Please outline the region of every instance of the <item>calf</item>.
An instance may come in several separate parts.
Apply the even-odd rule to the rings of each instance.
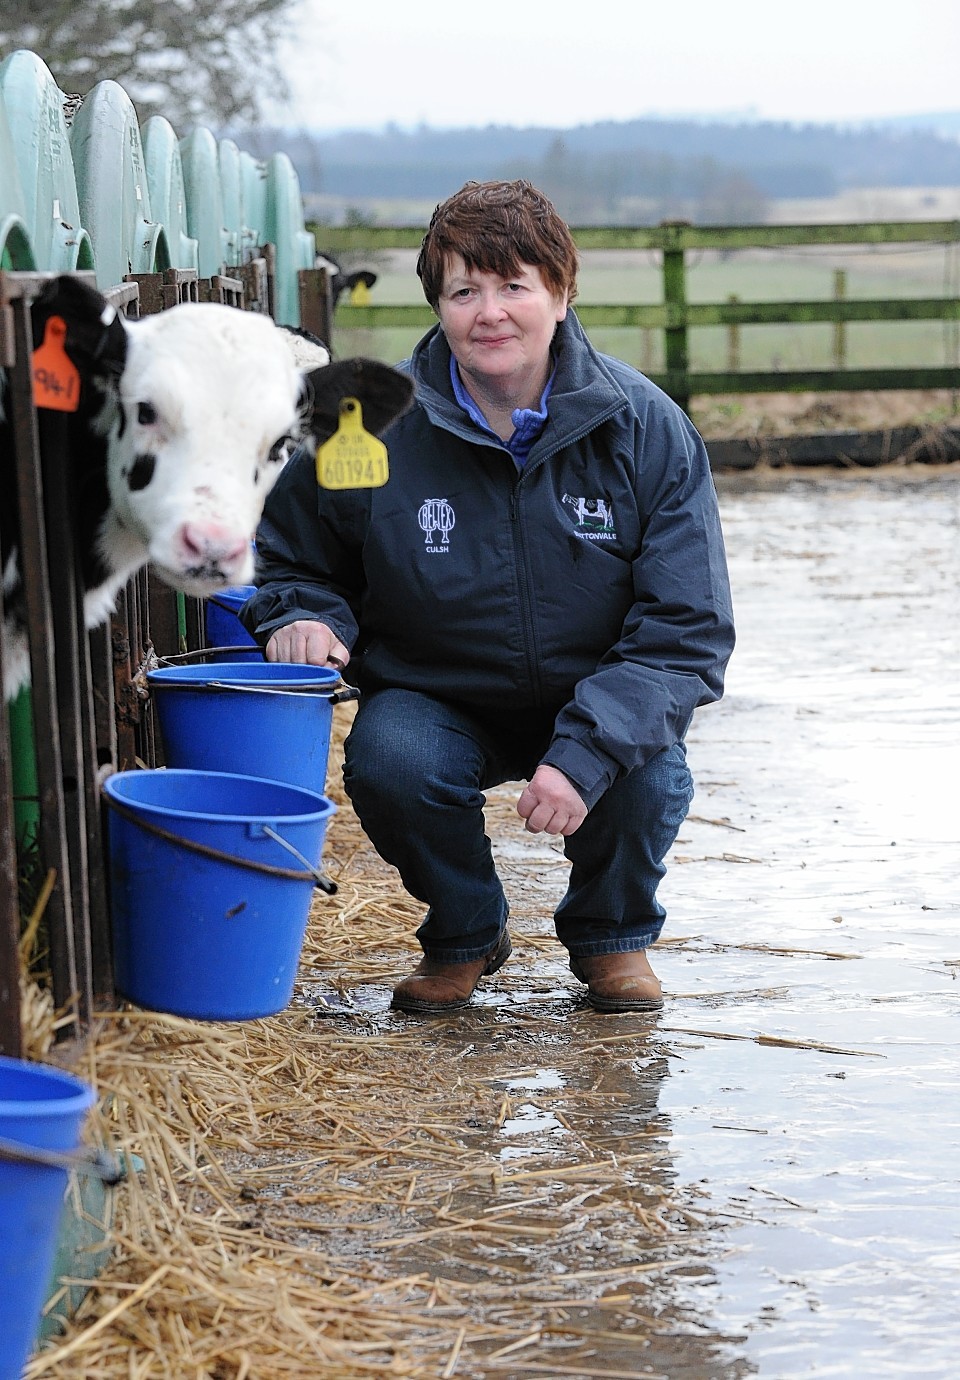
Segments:
[[[386,365],[359,359],[330,363],[325,349],[259,315],[216,304],[182,304],[138,321],[127,321],[79,277],[52,278],[32,306],[34,344],[42,342],[51,316],[66,322],[65,351],[80,375],[79,407],[68,415],[68,447],[86,623],[91,628],[106,620],[123,585],[147,561],[171,587],[197,597],[252,580],[252,541],[264,501],[290,452],[302,441],[318,444],[336,430],[342,397],[358,398],[368,430],[380,432],[411,402],[411,382]],[[0,390],[0,534],[5,615],[4,694],[10,699],[29,678],[10,427],[3,417]]]
[[[378,275],[370,269],[363,269],[352,271],[345,271],[337,260],[328,254],[317,254],[315,260],[315,268],[325,268],[330,278],[331,304],[334,309],[344,292],[352,292],[353,288],[360,284],[369,289],[376,283]]]

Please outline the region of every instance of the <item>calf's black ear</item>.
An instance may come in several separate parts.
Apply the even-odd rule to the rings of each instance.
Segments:
[[[360,283],[369,289],[373,287],[377,282],[378,276],[374,271],[364,269],[349,273],[346,277],[346,289],[351,290]]]
[[[378,435],[411,405],[414,390],[411,379],[391,367],[370,359],[354,358],[333,363],[309,373],[307,379],[311,394],[310,404],[312,411],[309,427],[318,444],[332,435],[338,427],[340,401],[347,397],[357,398],[361,405],[365,429]]]
[[[126,361],[127,339],[126,329],[118,313],[95,288],[77,276],[66,274],[48,280],[30,308],[35,346],[42,342],[47,322],[51,316],[59,316],[66,324],[65,350],[84,377],[91,373],[119,375]]]

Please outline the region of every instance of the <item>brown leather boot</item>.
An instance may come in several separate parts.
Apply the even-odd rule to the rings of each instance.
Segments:
[[[467,1006],[481,977],[495,973],[506,961],[511,952],[511,941],[505,928],[494,947],[484,956],[478,959],[459,963],[443,963],[424,956],[412,974],[400,982],[394,990],[392,1004],[394,1008],[412,1012],[442,1013]]]
[[[569,965],[574,977],[588,985],[587,1000],[597,1010],[606,1012],[653,1011],[663,1007],[661,984],[651,968],[645,950],[629,952],[577,957],[570,955]]]

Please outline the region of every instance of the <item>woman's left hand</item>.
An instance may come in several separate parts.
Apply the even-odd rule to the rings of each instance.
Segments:
[[[566,776],[556,768],[542,763],[520,796],[517,806],[518,815],[525,820],[526,831],[533,833],[545,832],[549,834],[566,836],[575,832],[587,815],[587,808],[578,792]]]

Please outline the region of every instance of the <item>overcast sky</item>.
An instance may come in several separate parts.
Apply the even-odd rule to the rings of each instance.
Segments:
[[[451,0],[301,0],[293,13],[296,42],[284,50],[295,99],[270,108],[270,119],[319,130],[381,129],[388,123],[446,128],[495,124],[565,126],[649,115],[714,115],[728,113],[794,121],[857,120],[960,109],[960,0],[805,0],[801,4],[762,0],[511,0],[483,0],[474,6]]]

